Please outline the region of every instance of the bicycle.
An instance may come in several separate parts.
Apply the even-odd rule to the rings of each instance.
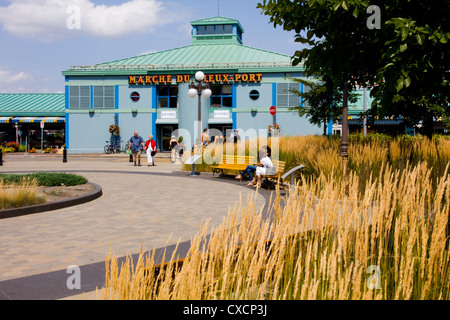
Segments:
[[[121,148],[121,144],[123,141],[122,139],[119,143],[119,141],[112,142],[108,141],[105,142],[107,143],[104,148],[104,152],[107,154],[118,153],[122,152]]]

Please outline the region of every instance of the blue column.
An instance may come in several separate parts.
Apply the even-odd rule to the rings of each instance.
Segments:
[[[69,148],[69,112],[68,114],[69,106],[69,87],[67,84],[65,87],[65,111],[66,109],[65,116],[65,145],[68,150]]]
[[[157,93],[157,88],[154,84],[152,87],[152,107],[153,111],[152,116],[152,132],[155,141],[159,141],[159,135],[157,132],[156,126],[157,116],[157,108],[158,104]]]
[[[232,128],[233,130],[237,129],[237,115],[236,111],[237,103],[236,104],[237,98],[237,84],[233,84],[232,87],[232,123],[233,121]]]
[[[93,87],[95,86],[91,85],[90,88],[90,109],[93,109],[94,107],[94,91]]]
[[[276,107],[277,105],[277,85],[276,83],[272,83],[272,105]],[[278,123],[276,122],[277,120],[277,115],[276,115],[272,118],[274,118],[274,123]]]
[[[117,85],[115,85],[115,109],[118,110],[119,108],[119,86]],[[115,114],[115,125],[118,126],[119,126],[119,114],[117,111]]]

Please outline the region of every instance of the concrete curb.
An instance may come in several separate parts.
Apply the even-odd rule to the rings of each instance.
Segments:
[[[42,204],[18,208],[0,210],[0,220],[3,219],[21,216],[38,213],[60,209],[81,204],[92,201],[98,198],[102,195],[102,187],[94,183],[87,183],[94,186],[95,188],[93,191],[87,194],[77,197],[64,200],[50,202]]]

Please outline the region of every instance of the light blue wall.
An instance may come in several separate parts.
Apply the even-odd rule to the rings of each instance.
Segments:
[[[119,100],[118,98],[119,105],[119,109],[152,109],[152,86],[119,86]],[[134,103],[130,98],[131,93],[137,91],[140,95],[140,100]]]
[[[250,108],[260,108],[269,110],[269,109],[272,104],[272,84],[246,84],[237,86],[236,107],[237,109]],[[256,90],[260,92],[260,96],[258,100],[252,100],[249,95],[252,90]]]
[[[88,114],[70,114],[69,118],[70,120],[70,128],[68,138],[70,142],[68,152],[71,153],[103,153],[106,142],[110,140],[111,135],[108,131],[108,126],[114,123],[114,114],[99,114],[91,116]]]
[[[136,115],[130,114],[120,114],[119,119],[120,119],[121,139],[125,142],[129,140],[133,135],[136,130],[138,133],[145,141],[148,140],[148,135],[152,134],[156,137],[153,131],[152,126],[152,113],[139,113],[139,111]]]
[[[323,129],[320,127],[311,124],[306,117],[300,117],[297,112],[277,112],[277,123],[280,127],[280,132],[282,136],[295,136],[300,135],[304,136],[309,135],[319,135],[323,134]]]

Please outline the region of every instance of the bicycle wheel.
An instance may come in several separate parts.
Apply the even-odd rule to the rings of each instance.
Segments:
[[[105,145],[104,150],[105,153],[107,154],[111,154],[112,152],[111,146],[109,145]]]

